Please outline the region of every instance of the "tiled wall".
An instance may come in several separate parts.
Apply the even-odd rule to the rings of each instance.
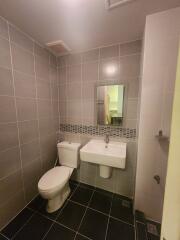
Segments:
[[[137,124],[137,107],[138,101],[139,79],[140,72],[141,42],[140,40],[133,42],[117,45],[95,49],[87,52],[79,53],[58,58],[58,73],[60,89],[60,123],[66,123],[75,124],[92,125],[96,124],[95,94],[95,87],[98,85],[121,84],[125,84],[125,106],[123,127],[136,128]],[[106,72],[106,67],[113,66],[116,70],[114,74],[108,75]]]
[[[168,137],[170,136],[170,132],[172,112],[172,105],[174,94],[174,85],[176,77],[177,58],[180,32],[180,8],[177,8],[163,12],[148,16],[146,20],[143,61],[142,76],[141,102],[139,128],[138,151],[137,165],[136,184],[135,208],[145,212],[146,216],[157,221],[161,221],[164,195],[164,191],[166,179],[166,172],[168,157],[168,148],[169,144],[168,140],[160,141],[155,137],[161,129],[164,135]],[[160,176],[160,184],[157,184],[154,178],[156,174]]]
[[[37,183],[40,176],[48,169],[53,166],[56,156],[56,132],[59,126],[58,101],[57,73],[56,58],[43,49],[30,38],[0,17],[0,228],[5,224],[37,194]]]
[[[58,58],[58,76],[59,82],[60,122],[62,124],[71,124],[89,126],[89,125],[96,126],[95,92],[95,88],[99,85],[118,84],[125,84],[125,110],[124,115],[123,128],[136,129],[137,125],[137,111],[139,87],[140,64],[141,52],[141,40],[95,49],[86,52],[69,55]],[[128,143],[127,152],[127,162],[125,170],[113,169],[113,173],[111,179],[104,179],[99,176],[99,169],[98,165],[81,162],[80,169],[74,171],[72,178],[79,181],[102,188],[106,190],[130,197],[134,197],[134,192],[136,165],[136,140],[133,138],[128,140],[120,138],[116,138],[116,141],[125,141]],[[61,132],[61,139],[69,140],[85,144],[88,140],[98,136],[93,136],[76,133],[76,134],[65,131]],[[110,76],[106,74],[106,67],[114,65],[116,72]]]

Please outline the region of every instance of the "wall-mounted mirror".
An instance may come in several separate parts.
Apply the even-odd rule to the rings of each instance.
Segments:
[[[96,101],[97,107],[97,123],[100,125],[122,125],[123,119],[123,115],[124,95],[124,85],[109,85],[107,86],[98,86],[97,89],[97,103]]]

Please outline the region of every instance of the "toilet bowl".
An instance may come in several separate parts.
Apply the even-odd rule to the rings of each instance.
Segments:
[[[48,202],[46,208],[47,212],[51,213],[59,209],[63,204],[68,197],[70,193],[69,180],[72,174],[73,170],[79,166],[79,151],[80,145],[81,144],[77,143],[62,142],[57,144],[59,159],[59,163],[62,165],[53,168],[46,172],[41,178],[38,183],[38,187],[39,193],[42,197],[43,198],[48,200]]]
[[[48,203],[46,207],[47,212],[51,213],[59,209],[67,198],[70,192],[69,183],[69,179],[73,171],[73,168],[72,168],[61,166],[52,169],[45,173],[38,183],[38,188],[39,192],[42,197],[43,198],[48,200]]]

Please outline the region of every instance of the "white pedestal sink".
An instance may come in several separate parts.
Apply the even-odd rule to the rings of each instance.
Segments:
[[[104,178],[109,178],[111,175],[112,169],[113,167],[118,168],[124,169],[125,168],[126,160],[126,143],[120,142],[111,141],[107,144],[102,140],[90,140],[85,146],[81,148],[80,153],[80,157],[82,161],[98,164],[100,165],[100,176]]]

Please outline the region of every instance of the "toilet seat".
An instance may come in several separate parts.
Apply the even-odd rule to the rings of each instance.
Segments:
[[[42,192],[49,192],[56,191],[56,189],[59,189],[65,185],[65,184],[68,180],[72,172],[72,169],[68,167],[61,166],[59,167],[55,167],[51,169],[43,175],[39,181],[38,186],[39,190]]]

